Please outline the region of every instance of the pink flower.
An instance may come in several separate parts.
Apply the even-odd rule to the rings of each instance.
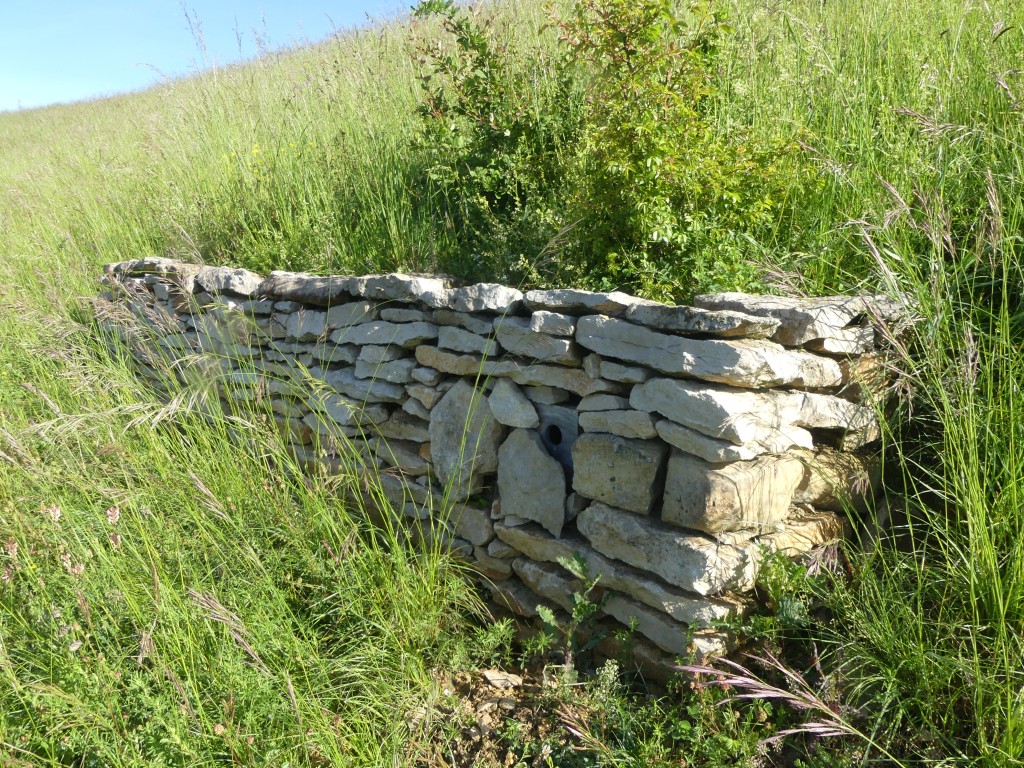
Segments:
[[[110,506],[106,511],[107,520],[110,525],[116,525],[119,520],[120,516],[120,509],[116,506]]]
[[[44,513],[48,515],[54,523],[57,523],[60,519],[62,515],[61,509],[56,504],[52,504],[44,508]]]
[[[18,545],[13,537],[9,537],[5,544],[5,551],[8,556],[12,559],[16,559],[18,550]]]

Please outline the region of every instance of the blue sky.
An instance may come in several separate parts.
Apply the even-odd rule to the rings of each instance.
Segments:
[[[239,0],[175,0],[0,0],[0,111],[85,99],[148,87],[166,77],[180,76],[207,66],[189,26],[187,15],[199,23],[210,63],[222,64],[256,55],[258,38],[279,49],[299,41],[319,41],[334,30],[366,25],[368,18],[388,18],[408,10],[413,0],[343,0],[336,2],[309,0],[266,0],[246,3]]]

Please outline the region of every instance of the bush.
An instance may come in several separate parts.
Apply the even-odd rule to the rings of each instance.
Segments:
[[[758,273],[745,257],[765,239],[803,185],[803,172],[792,143],[722,135],[712,118],[719,39],[731,31],[720,12],[704,2],[691,3],[682,14],[671,0],[577,0],[563,16],[550,7],[548,31],[558,33],[554,53],[538,43],[525,65],[511,57],[507,34],[501,36],[493,17],[475,16],[446,0],[423,0],[416,9],[417,17],[439,16],[451,41],[419,47],[426,65],[419,145],[429,158],[429,178],[464,249],[481,254],[477,269],[510,281],[559,282],[604,289],[619,287],[661,299],[681,299],[700,289],[743,289],[756,282]]]

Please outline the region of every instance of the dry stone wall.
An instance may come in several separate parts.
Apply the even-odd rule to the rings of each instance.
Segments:
[[[761,562],[773,551],[799,556],[844,534],[841,508],[870,494],[876,478],[872,447],[880,433],[866,384],[879,371],[875,324],[892,318],[897,308],[881,297],[837,297],[807,300],[737,294],[699,296],[693,307],[663,305],[626,295],[566,289],[525,292],[494,284],[462,285],[443,277],[396,274],[347,277],[274,272],[267,278],[242,270],[151,258],[107,265],[101,326],[127,343],[142,372],[166,387],[199,380],[216,390],[225,403],[253,401],[269,407],[293,454],[310,470],[373,474],[386,501],[375,506],[404,520],[415,536],[443,543],[475,565],[495,599],[522,616],[536,615],[538,604],[570,610],[578,582],[559,562],[577,556],[599,583],[606,617],[630,626],[665,653],[720,652],[728,639],[715,626],[745,611]]]

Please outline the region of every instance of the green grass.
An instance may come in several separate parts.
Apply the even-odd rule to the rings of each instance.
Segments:
[[[99,264],[149,254],[249,266],[329,272],[436,270],[483,277],[481,264],[461,253],[416,149],[418,85],[413,49],[434,27],[394,23],[132,95],[0,116],[0,539],[13,541],[0,563],[13,574],[0,588],[0,743],[14,762],[80,765],[316,764],[389,765],[406,754],[404,714],[430,695],[430,670],[469,653],[472,604],[452,563],[438,552],[416,557],[401,543],[371,530],[330,485],[301,483],[256,413],[240,443],[236,425],[161,405],[94,338],[84,297],[95,294]],[[820,598],[829,614],[786,646],[815,644],[848,717],[905,761],[987,766],[1021,765],[1024,751],[1024,439],[1021,412],[1024,283],[1022,263],[1024,138],[1022,62],[1024,10],[1018,3],[905,0],[777,3],[737,0],[728,6],[735,33],[723,46],[713,118],[723,136],[797,141],[814,180],[780,214],[772,234],[747,249],[764,286],[813,292],[879,288],[911,299],[922,319],[897,366],[907,405],[890,418],[887,467],[895,530],[866,554],[851,548],[853,579],[836,579]],[[525,45],[552,45],[539,1],[500,6]],[[856,746],[815,750],[814,764],[855,764]],[[712,754],[707,742],[682,740],[695,764]],[[106,520],[111,506],[121,509],[116,526]],[[629,763],[616,750],[605,764]]]

